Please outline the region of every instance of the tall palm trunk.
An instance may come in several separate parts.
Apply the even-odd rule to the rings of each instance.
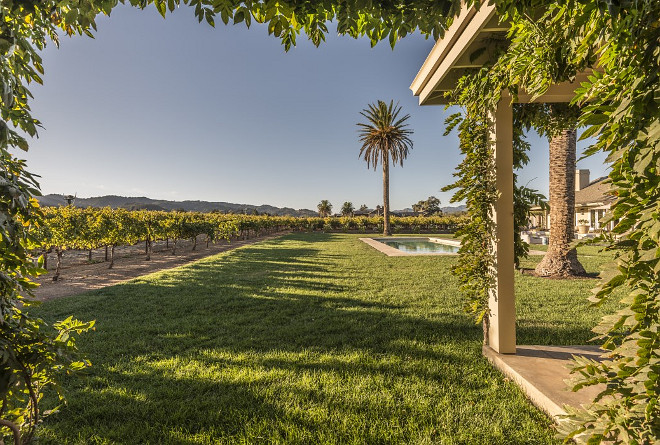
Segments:
[[[569,129],[564,131],[550,140],[549,196],[550,216],[550,234],[548,250],[543,259],[536,268],[536,274],[543,276],[552,276],[565,277],[586,274],[585,269],[578,260],[576,250],[570,246],[574,240],[575,203],[575,175],[576,153],[576,129]]]
[[[390,223],[389,210],[389,157],[385,157],[383,163],[383,206],[384,228],[384,235],[387,236],[391,235]]]

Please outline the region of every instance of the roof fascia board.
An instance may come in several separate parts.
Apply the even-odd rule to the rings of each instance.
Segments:
[[[435,71],[462,33],[464,29],[477,12],[475,6],[467,7],[464,5],[460,12],[442,38],[437,41],[418,72],[410,87],[414,95],[419,95],[430,79],[430,77]]]
[[[494,5],[482,5],[479,10],[474,10],[473,14],[466,14],[464,21],[458,24],[456,31],[449,40],[446,38],[440,41],[436,45],[440,44],[440,49],[436,52],[437,60],[435,60],[427,66],[428,71],[424,72],[420,71],[423,76],[424,82],[420,82],[421,88],[416,91],[413,87],[413,92],[419,96],[419,103],[423,105],[433,93],[436,87],[450,71],[454,65],[465,53],[470,46],[478,37],[482,28],[492,19],[496,12]],[[436,68],[431,72],[431,66]],[[433,50],[428,59],[433,55]],[[468,21],[468,15],[472,16]]]

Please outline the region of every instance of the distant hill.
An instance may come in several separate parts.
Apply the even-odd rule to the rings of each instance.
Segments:
[[[280,208],[268,205],[259,205],[239,204],[224,202],[158,200],[145,197],[126,197],[114,195],[108,195],[99,197],[83,198],[76,198],[74,205],[78,207],[102,207],[123,208],[131,210],[160,210],[164,211],[179,210],[205,212],[218,211],[236,213],[251,213],[255,210],[261,214],[267,213],[271,215],[312,217],[319,216],[317,212],[307,209],[295,209],[286,207]],[[64,195],[58,194],[48,194],[37,198],[41,206],[60,206],[66,203]],[[443,214],[451,214],[466,211],[466,206],[462,205],[455,207],[442,207]],[[410,207],[396,212],[411,211]]]
[[[175,201],[151,199],[146,197],[127,197],[112,195],[75,199],[74,205],[78,207],[102,207],[123,208],[131,210],[163,210],[167,211],[178,210],[205,212],[218,211],[236,213],[251,213],[255,210],[260,214],[267,213],[271,215],[286,216],[317,216],[317,212],[307,209],[280,208],[268,205],[259,205],[239,204],[224,202],[190,201]],[[63,195],[54,194],[36,197],[42,206],[59,206],[67,203]]]

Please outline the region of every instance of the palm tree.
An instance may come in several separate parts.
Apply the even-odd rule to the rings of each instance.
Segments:
[[[318,211],[320,217],[325,217],[330,216],[333,207],[331,203],[327,200],[322,200],[317,206]]]
[[[535,272],[541,276],[547,276],[566,277],[587,274],[578,259],[576,250],[572,245],[574,238],[575,204],[576,129],[567,129],[551,137],[550,141],[549,200],[551,226],[548,249],[542,261],[537,265]]]
[[[409,119],[411,115],[406,115],[398,119],[401,108],[397,103],[396,107],[392,100],[389,105],[380,100],[375,104],[370,104],[360,114],[367,119],[368,123],[358,123],[359,129],[359,139],[362,144],[359,156],[365,159],[369,168],[373,165],[374,171],[380,161],[383,167],[383,199],[384,235],[391,235],[389,219],[389,163],[391,159],[394,164],[398,162],[402,166],[409,152],[413,147],[413,143],[409,136],[413,133],[405,122]]]
[[[354,208],[352,202],[344,202],[342,206],[341,212],[342,216],[353,216]]]

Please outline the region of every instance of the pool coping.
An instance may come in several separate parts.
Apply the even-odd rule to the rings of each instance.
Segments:
[[[415,253],[405,252],[378,241],[383,239],[400,240],[426,240],[439,243],[439,238],[435,237],[425,237],[421,236],[415,237],[384,237],[383,236],[376,238],[360,238],[358,239],[380,252],[388,256],[438,256],[457,255],[456,253],[444,252]],[[460,246],[460,242],[455,240],[446,239],[442,238],[442,244],[454,245],[455,246]]]

